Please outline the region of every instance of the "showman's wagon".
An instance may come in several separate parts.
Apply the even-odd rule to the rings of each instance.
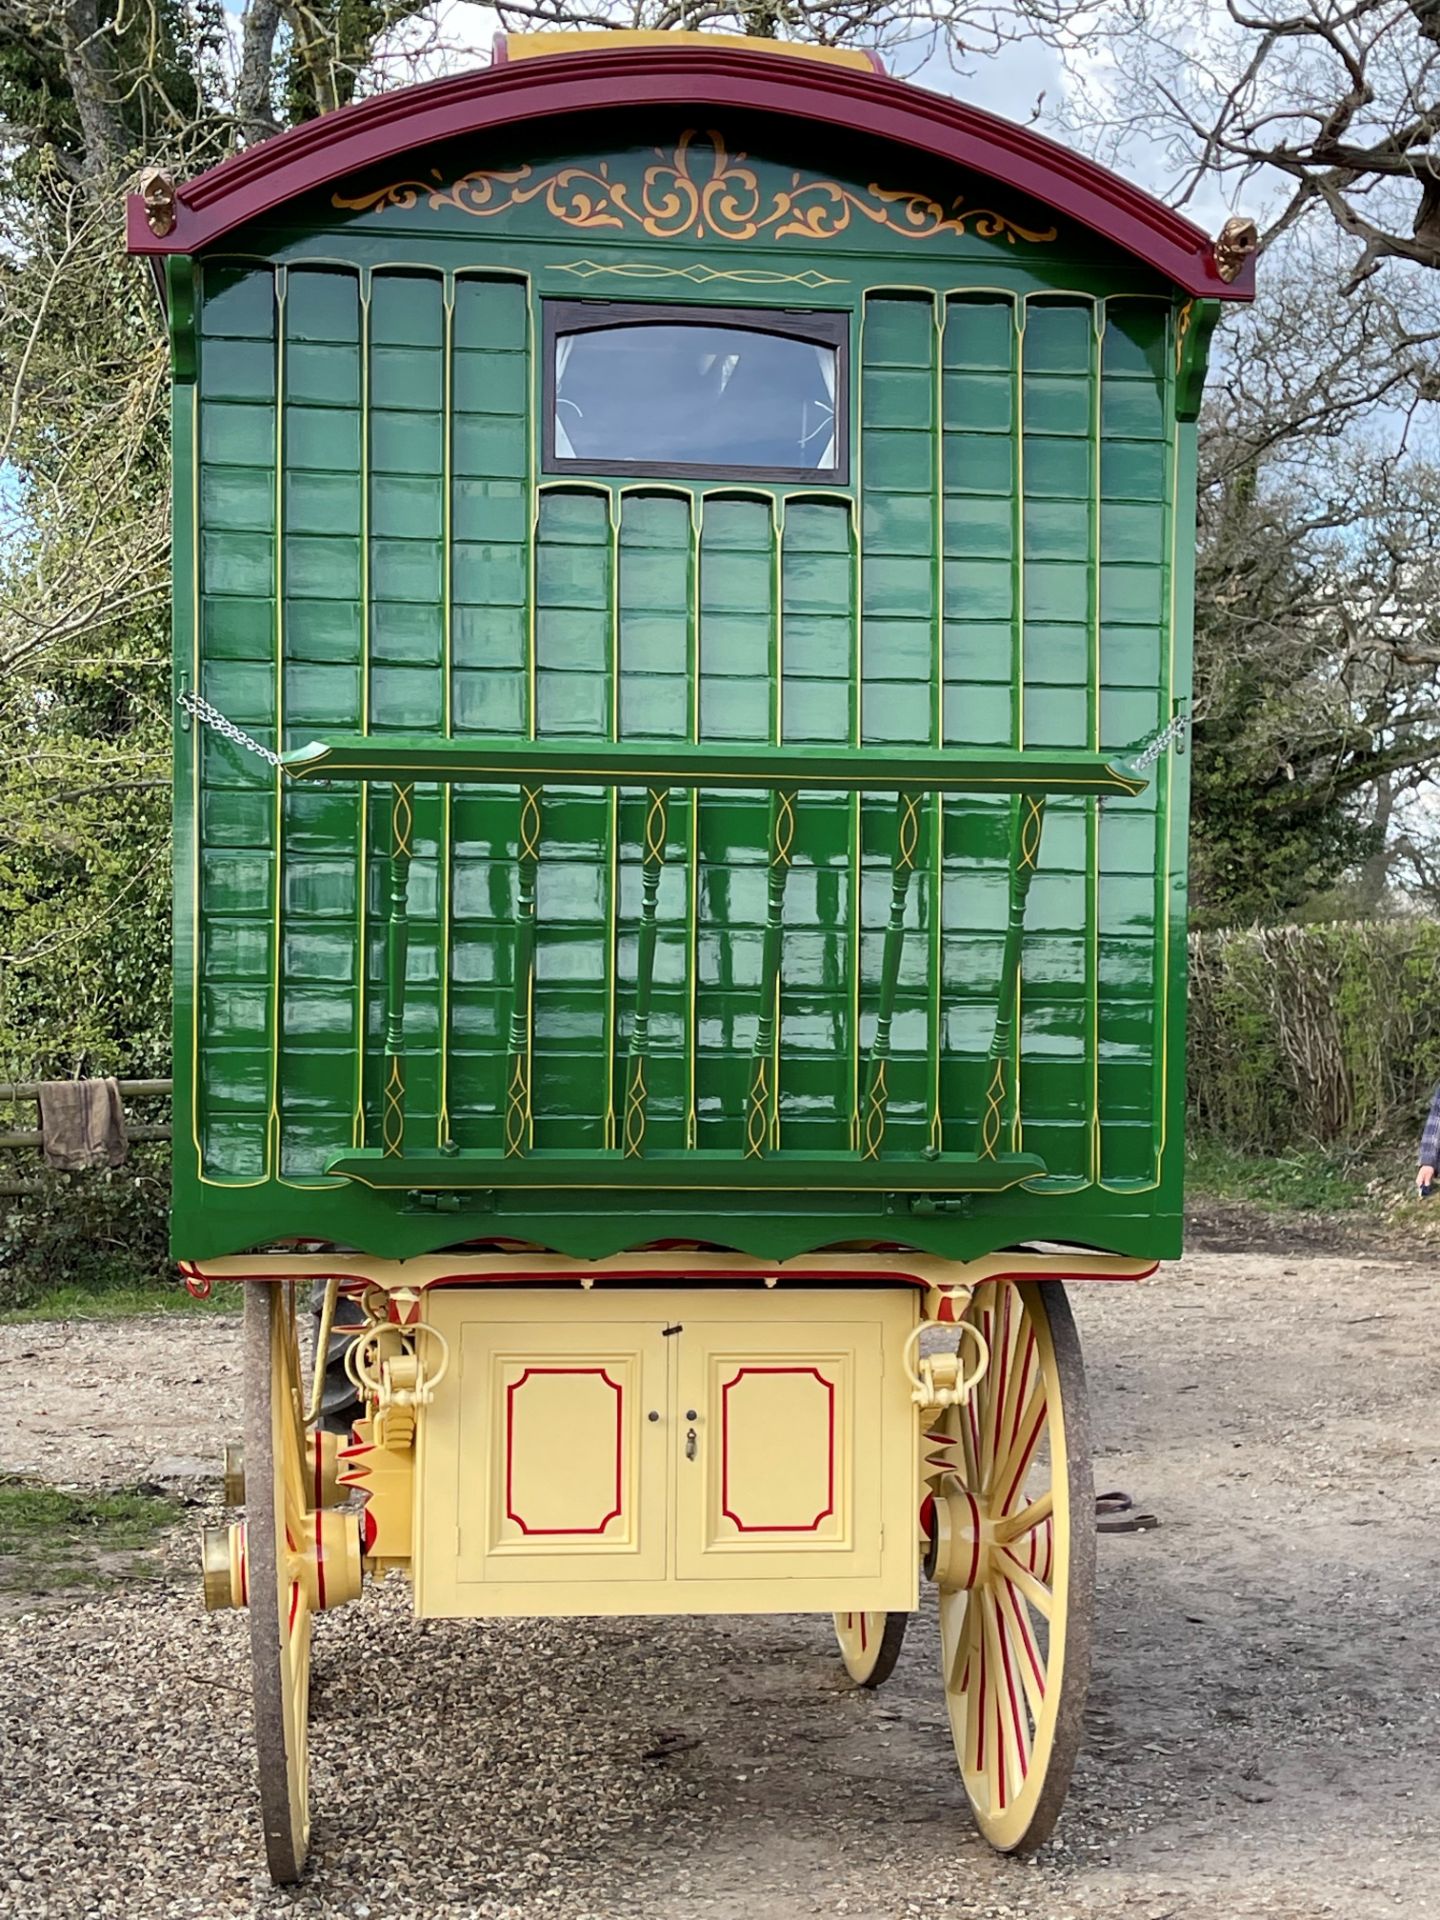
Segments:
[[[1072,1767],[1088,1666],[1094,1519],[1080,1353],[1062,1282],[1139,1277],[1180,1248],[1187,709],[1197,405],[1218,302],[1249,296],[1254,229],[1232,220],[1217,242],[1086,160],[963,104],[887,79],[867,55],[701,36],[612,34],[511,40],[488,69],[370,100],[266,142],[181,186],[152,169],[130,204],[130,244],[158,273],[173,351],[176,845],[175,1254],[194,1282],[242,1281],[247,1418],[231,1491],[246,1520],[206,1536],[207,1601],[249,1608],[265,1840],[274,1877],[297,1878],[308,1848],[307,1690],[312,1617],[359,1596],[366,1572],[406,1568],[420,1616],[833,1612],[844,1665],[862,1686],[886,1677],[923,1584],[934,1585],[954,1746],[980,1829],[1001,1850],[1032,1849],[1050,1832]],[[359,1402],[349,1439],[326,1430],[326,1395]],[[313,1295],[321,1303],[316,1384],[301,1381]]]

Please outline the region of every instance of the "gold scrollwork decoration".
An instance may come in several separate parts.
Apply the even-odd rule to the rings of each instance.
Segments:
[[[656,162],[646,168],[637,186],[616,175],[604,159],[591,167],[571,162],[537,175],[531,167],[475,170],[448,184],[437,171],[429,180],[406,178],[358,195],[333,194],[336,209],[359,212],[414,208],[423,198],[433,211],[449,207],[478,218],[490,218],[538,200],[550,215],[572,229],[624,231],[637,227],[653,239],[691,238],[746,243],[766,234],[776,240],[828,241],[846,233],[857,218],[911,240],[949,234],[1042,244],[1057,239],[1057,228],[1031,229],[989,207],[970,207],[962,194],[944,202],[918,190],[889,190],[873,183],[862,192],[828,179],[808,179],[794,171],[787,188],[769,189],[743,153],[731,154],[720,131],[683,132],[673,152],[656,149]]]
[[[604,276],[649,279],[679,279],[695,285],[707,285],[720,282],[759,286],[799,285],[811,290],[849,284],[845,279],[827,275],[815,269],[794,273],[762,268],[719,269],[701,263],[680,267],[658,262],[630,262],[608,263],[583,260],[550,265],[548,271],[569,274],[583,280]]]

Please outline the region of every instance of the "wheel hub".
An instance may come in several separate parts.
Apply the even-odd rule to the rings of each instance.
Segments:
[[[990,1572],[994,1550],[993,1525],[975,1496],[963,1488],[950,1487],[935,1496],[930,1523],[930,1547],[925,1560],[927,1575],[945,1591],[967,1591],[984,1584]]]

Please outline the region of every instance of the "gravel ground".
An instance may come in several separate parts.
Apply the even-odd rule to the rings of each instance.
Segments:
[[[1159,1531],[1101,1539],[1095,1680],[1085,1749],[1057,1841],[1033,1864],[996,1860],[972,1834],[955,1770],[937,1677],[933,1613],[921,1611],[893,1680],[872,1695],[847,1689],[826,1622],[812,1618],[417,1624],[398,1579],[317,1626],[313,1745],[316,1866],[297,1893],[271,1890],[262,1872],[251,1779],[244,1619],[202,1614],[190,1540],[177,1537],[167,1578],[111,1597],[45,1605],[0,1622],[7,1700],[0,1718],[0,1915],[37,1920],[269,1920],[789,1920],[947,1915],[1004,1920],[1367,1920],[1440,1916],[1440,1697],[1436,1681],[1440,1412],[1428,1269],[1370,1258],[1197,1254],[1145,1287],[1077,1290],[1096,1402],[1097,1484],[1124,1487],[1163,1519]],[[97,1485],[178,1477],[236,1428],[238,1328],[201,1321],[0,1328],[1,1465]]]

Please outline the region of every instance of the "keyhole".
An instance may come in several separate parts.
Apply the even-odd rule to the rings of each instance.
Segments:
[[[697,1434],[695,1428],[691,1427],[688,1431],[685,1450],[687,1459],[692,1461],[696,1458],[697,1450]]]

